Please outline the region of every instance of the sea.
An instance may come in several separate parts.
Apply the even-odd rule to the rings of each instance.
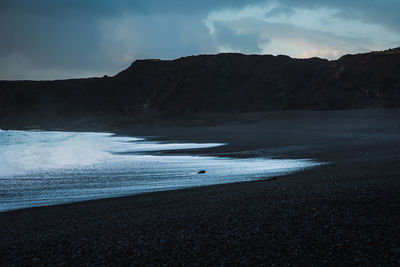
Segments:
[[[227,145],[222,143],[195,143],[150,141],[144,138],[120,136],[110,133],[80,132],[0,130],[0,211],[5,211],[24,208],[59,204],[96,199],[118,197],[148,192],[170,190],[209,185],[265,179],[269,177],[291,173],[321,164],[308,159],[234,158],[191,154],[173,154],[164,152],[190,149],[190,151]]]

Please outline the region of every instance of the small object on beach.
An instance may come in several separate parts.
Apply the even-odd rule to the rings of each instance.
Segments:
[[[266,180],[267,181],[273,181],[277,180],[277,177],[272,177]]]
[[[201,170],[197,173],[200,174],[205,174],[207,172],[205,170]]]

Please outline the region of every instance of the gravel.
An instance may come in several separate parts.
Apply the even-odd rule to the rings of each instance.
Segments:
[[[294,266],[298,265],[315,266],[400,266],[400,129],[397,119],[382,121],[378,116],[373,127],[365,127],[372,119],[360,120],[355,128],[338,119],[340,127],[332,127],[328,134],[325,130],[319,139],[312,138],[312,142],[301,139],[302,150],[286,151],[280,155],[288,157],[309,157],[329,163],[315,168],[270,180],[210,186],[173,191],[150,193],[120,198],[99,200],[55,206],[34,208],[0,213],[0,266],[29,266],[52,265],[64,266],[113,265],[165,265],[169,266],[192,265],[196,266],[215,265],[223,266],[240,265]],[[239,132],[260,127],[259,148],[268,146],[260,124],[240,125],[215,127],[214,136],[230,127],[236,127]],[[296,128],[299,137],[312,129],[315,136],[315,119],[311,124]],[[226,138],[234,143],[235,132]],[[347,133],[345,140],[338,133]],[[277,128],[275,134],[284,132]],[[350,132],[355,138],[348,138]],[[188,128],[188,134],[194,129]]]

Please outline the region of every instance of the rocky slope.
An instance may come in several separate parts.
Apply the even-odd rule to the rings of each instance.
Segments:
[[[317,58],[303,59],[295,59],[285,56],[226,54],[191,56],[169,61],[157,60],[140,60],[133,62],[131,66],[113,77],[50,81],[0,81],[0,119],[19,119],[29,118],[34,121],[69,119],[73,120],[85,116],[134,116],[138,114],[162,114],[171,115],[221,111],[232,112],[294,109],[301,110],[321,110],[367,108],[387,108],[400,107],[400,49],[391,49],[386,51],[344,56],[338,60],[332,61]]]

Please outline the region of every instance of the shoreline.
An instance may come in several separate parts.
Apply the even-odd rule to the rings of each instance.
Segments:
[[[178,184],[172,187],[165,184],[153,187],[149,183],[147,189],[138,190],[131,190],[131,193],[117,191],[110,191],[108,195],[99,196],[95,195],[78,197],[74,197],[68,201],[62,201],[58,195],[55,199],[48,197],[48,202],[42,198],[36,199],[33,195],[33,199],[26,200],[30,206],[13,202],[8,203],[12,205],[8,209],[4,207],[0,207],[0,213],[24,210],[31,208],[35,208],[53,206],[59,206],[90,201],[105,199],[111,199],[136,195],[166,191],[172,191],[188,189],[196,187],[203,187],[223,184],[238,183],[250,181],[268,180],[272,177],[276,178],[292,174],[293,173],[309,169],[327,163],[323,162],[318,162],[311,159],[299,159],[296,166],[291,166],[291,160],[283,157],[282,160],[289,160],[286,166],[277,167],[279,170],[269,168],[262,173],[261,172],[256,175],[250,172],[246,174],[241,174],[242,178],[230,179],[230,177],[221,177],[222,173],[227,172],[218,169],[213,171],[212,166],[203,165],[199,165],[197,171],[205,168],[211,177],[218,176],[220,179],[212,178],[213,183],[207,182],[210,176],[205,177],[201,176],[195,177],[198,179],[208,178],[201,182],[193,182],[190,184]],[[186,143],[178,141],[158,141],[156,137],[150,138],[142,135],[139,139],[148,143],[148,141],[163,144],[180,144],[188,146],[193,146],[193,148],[175,148],[164,150],[160,147],[161,150],[145,150],[137,152],[118,152],[115,154],[124,154],[141,155],[146,156],[151,155],[165,157],[172,156],[182,156],[199,157],[198,160],[202,158],[227,160],[232,164],[241,164],[241,160],[250,158],[256,161],[263,160],[267,164],[273,164],[275,159],[265,156],[246,154],[236,155],[232,153],[228,155],[215,152],[211,154],[199,153],[203,150],[210,149],[217,152],[220,147],[229,145],[225,143],[206,143],[202,142],[194,143]],[[119,135],[115,133],[107,132],[81,132],[91,134],[107,134],[111,139],[114,135],[118,137],[125,136],[136,140],[138,136]],[[176,166],[182,172],[188,172],[183,166]],[[18,194],[18,191],[10,191],[14,194]],[[67,193],[64,197],[70,199]],[[81,184],[84,188],[87,185]],[[225,170],[229,166],[224,166]],[[105,173],[100,173],[103,177]],[[305,164],[307,166],[299,166]],[[72,187],[70,190],[76,189]],[[205,147],[200,146],[205,144]],[[190,175],[193,174],[193,169]],[[135,175],[140,177],[140,174]]]
[[[224,138],[232,145],[208,150],[203,154],[244,153],[250,152],[254,155],[265,155],[310,158],[331,163],[280,177],[275,180],[263,180],[148,193],[118,198],[106,199],[4,212],[0,213],[0,252],[3,257],[0,265],[93,265],[104,264],[185,265],[189,264],[208,265],[256,264],[263,265],[400,265],[400,189],[398,160],[400,156],[400,124],[398,118],[399,110],[386,111],[347,111],[340,114],[326,112],[308,119],[303,113],[298,116],[287,116],[279,113],[269,114],[263,119],[248,123],[239,122],[213,126],[193,127],[123,127],[116,129],[118,134],[149,133],[152,129],[154,134],[170,140],[194,141],[199,140],[218,142]]]
[[[94,202],[91,204],[96,204],[96,202],[105,201],[105,202],[112,201],[118,199],[122,199],[136,197],[140,197],[144,195],[151,194],[155,194],[167,192],[173,192],[185,190],[189,190],[196,189],[201,190],[206,189],[210,187],[235,185],[239,185],[245,183],[268,182],[283,178],[287,176],[291,176],[299,172],[304,172],[308,170],[313,168],[317,168],[324,165],[329,163],[321,163],[314,166],[306,167],[303,169],[286,173],[271,176],[261,177],[257,180],[248,180],[232,182],[221,183],[205,185],[193,186],[162,190],[146,191],[147,192],[133,193],[119,196],[91,199],[55,204],[44,205],[28,207],[12,209],[8,210],[0,211],[0,215],[3,213],[14,213],[24,212],[28,211],[32,209],[51,208],[51,207],[58,208],[63,208],[63,206],[80,205],[90,204],[90,202]]]

